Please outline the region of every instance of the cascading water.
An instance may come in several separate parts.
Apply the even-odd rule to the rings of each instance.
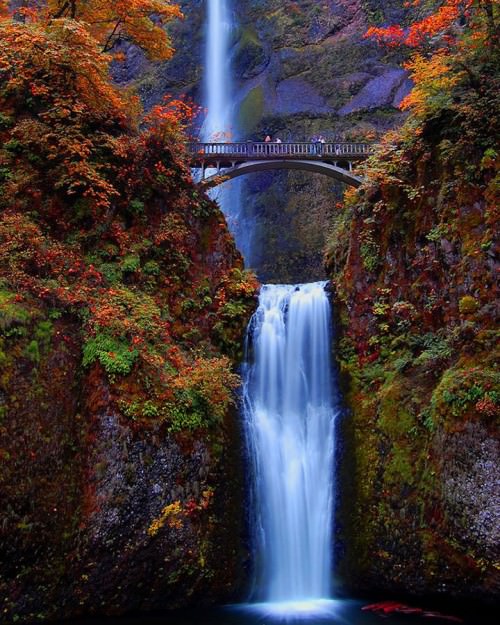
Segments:
[[[202,140],[206,142],[224,142],[237,140],[233,87],[231,77],[231,40],[235,27],[227,0],[207,0],[207,33],[205,53],[205,104],[207,108],[207,115],[201,133]],[[251,264],[250,253],[252,229],[244,218],[241,203],[241,189],[239,181],[230,181],[212,193],[219,203],[228,221],[228,225],[247,264]]]
[[[204,141],[230,141],[233,123],[230,70],[230,37],[233,26],[226,0],[207,0],[208,16],[208,29],[206,42],[205,63],[205,81],[207,116],[202,131],[202,137]]]
[[[252,345],[253,362],[245,366],[245,418],[247,439],[253,466],[255,513],[254,524],[258,550],[257,561],[259,571],[256,596],[270,606],[280,606],[278,612],[317,611],[320,601],[328,598],[331,592],[335,392],[332,387],[330,354],[331,344],[330,304],[322,282],[299,286],[267,285],[262,288],[259,307],[250,325],[248,342]],[[208,9],[206,57],[206,101],[208,112],[202,132],[204,141],[234,141],[234,119],[230,73],[230,48],[233,25],[226,0],[206,0]],[[242,221],[238,186],[222,191],[217,197],[239,248],[248,264],[253,225]]]
[[[257,566],[259,579],[257,593],[264,602],[291,605],[292,612],[300,604],[307,605],[329,597],[331,592],[334,449],[334,421],[336,410],[336,400],[331,377],[331,318],[330,305],[323,282],[303,285],[267,285],[262,287],[259,307],[249,327],[249,340],[252,362],[245,367],[245,422],[247,439],[253,466],[256,540],[258,544]]]

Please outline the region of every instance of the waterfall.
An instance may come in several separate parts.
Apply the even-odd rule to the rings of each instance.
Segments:
[[[205,52],[205,105],[207,109],[207,115],[201,131],[201,139],[206,142],[224,142],[237,140],[233,86],[231,78],[231,41],[235,26],[231,11],[226,0],[207,0],[207,32]],[[250,253],[253,225],[245,218],[241,203],[241,188],[240,181],[227,182],[218,189],[211,192],[211,196],[218,201],[225,216],[238,248],[245,259],[247,266],[251,264]],[[208,170],[207,175],[216,172]]]
[[[231,93],[232,89],[230,77],[230,37],[233,26],[226,0],[207,0],[208,18],[205,58],[205,84],[207,115],[202,131],[203,141],[230,141],[234,123],[232,117],[232,102]]]
[[[262,287],[258,308],[249,327],[247,357],[253,361],[245,366],[245,428],[253,468],[254,496],[253,504],[257,552],[258,598],[267,603],[297,606],[328,598],[331,592],[333,510],[334,430],[337,397],[332,384],[331,355],[331,318],[330,305],[323,282],[303,285],[267,285]]]
[[[262,287],[259,307],[249,327],[247,364],[244,369],[245,408],[244,412],[246,436],[253,469],[254,525],[257,550],[256,565],[258,570],[257,597],[280,612],[315,611],[331,594],[332,547],[334,423],[336,398],[332,384],[330,305],[323,282],[299,286],[267,285]],[[203,141],[226,141],[235,139],[230,66],[231,33],[234,26],[225,0],[206,0],[208,12],[206,51],[206,103],[208,111],[202,133]],[[218,199],[237,244],[248,265],[253,224],[243,221],[238,186],[230,186],[219,193]]]

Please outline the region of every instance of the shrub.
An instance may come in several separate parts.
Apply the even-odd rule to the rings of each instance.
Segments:
[[[459,310],[461,314],[471,314],[477,311],[479,307],[479,302],[473,297],[468,295],[461,298],[459,302]]]
[[[84,343],[83,354],[83,366],[87,367],[97,361],[102,365],[106,372],[111,377],[118,375],[125,375],[129,374],[138,356],[138,351],[132,348],[122,339],[118,339],[106,334],[99,334],[91,338]]]

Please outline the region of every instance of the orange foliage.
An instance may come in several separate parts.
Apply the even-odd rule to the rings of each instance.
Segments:
[[[106,123],[109,128],[126,128],[136,115],[134,99],[128,101],[109,83],[107,59],[96,50],[93,39],[79,22],[60,20],[44,28],[36,24],[24,25],[6,21],[0,22],[0,79],[3,87],[0,109],[19,118],[10,132],[10,140],[17,149],[0,153],[0,165],[9,166],[14,173],[6,189],[8,197],[22,199],[29,202],[39,193],[40,185],[30,168],[19,162],[21,152],[32,154],[31,158],[41,158],[51,173],[50,178],[56,189],[64,190],[67,194],[87,198],[92,205],[94,214],[109,207],[116,192],[104,173],[102,164],[92,155],[99,151],[113,152],[113,138],[107,134],[93,135],[88,130],[97,124]],[[27,97],[31,103],[26,107]]]
[[[462,73],[457,71],[451,73],[449,63],[449,55],[443,51],[439,51],[428,59],[419,54],[414,55],[410,62],[404,66],[411,71],[415,85],[413,89],[401,103],[400,107],[404,110],[412,109],[417,115],[422,114],[429,109],[430,102],[431,98],[439,98],[446,97],[452,87],[458,83],[462,77]]]
[[[182,376],[178,376],[172,379],[171,383],[174,389],[185,390],[194,389],[212,408],[215,415],[222,419],[227,410],[227,406],[233,401],[232,391],[239,386],[240,381],[238,376],[231,372],[231,361],[226,356],[215,358],[197,358],[193,364],[182,371]]]
[[[401,46],[406,46],[412,49],[413,53],[405,67],[409,69],[415,86],[413,90],[402,102],[401,108],[410,109],[419,116],[434,112],[445,106],[450,106],[453,88],[465,78],[477,88],[478,82],[473,66],[478,63],[480,57],[485,60],[494,49],[498,38],[498,0],[443,0],[432,12],[405,29],[399,25],[370,28],[365,35],[390,48]],[[423,0],[411,0],[406,6],[425,7]]]
[[[405,31],[400,25],[392,25],[387,27],[370,27],[365,34],[365,38],[374,38],[378,43],[383,44],[389,47],[399,47],[405,38]]]
[[[449,44],[453,37],[453,31],[460,17],[466,17],[475,0],[445,0],[437,10],[411,25],[407,30],[398,25],[393,25],[386,27],[370,27],[364,37],[373,38],[380,43],[392,47],[403,45],[413,48],[418,48],[438,36],[444,36]],[[408,4],[415,6],[422,4],[421,0],[414,0]]]
[[[220,428],[239,378],[232,373],[230,360],[220,353],[238,353],[242,328],[253,305],[255,282],[239,269],[241,262],[216,205],[194,187],[185,147],[185,132],[198,112],[187,102],[168,98],[142,119],[137,98],[111,82],[109,74],[110,51],[120,39],[132,40],[154,58],[166,58],[172,53],[160,22],[180,14],[173,4],[159,0],[47,2],[33,2],[33,9],[18,9],[24,20],[5,19],[7,2],[0,0],[0,193],[0,277],[11,293],[79,320],[84,351],[83,365],[101,367],[115,386],[124,418],[133,419],[136,427],[153,419],[166,420],[174,433],[201,428]],[[206,499],[190,504],[190,513],[209,505]]]
[[[92,110],[101,114],[112,114],[125,117],[125,105],[118,92],[109,82],[108,71],[109,58],[98,53],[93,40],[84,26],[77,22],[60,20],[43,27],[36,25],[24,25],[8,21],[1,23],[0,52],[0,70],[2,74],[2,84],[7,96],[24,97],[26,88],[30,90],[32,94],[52,104],[46,115],[56,115],[61,119],[68,118],[74,113],[81,113],[85,110]],[[67,93],[66,87],[69,82],[75,90],[74,96]],[[53,89],[55,85],[59,86],[60,93],[54,94]],[[51,89],[46,77],[50,75]]]
[[[179,7],[168,0],[85,0],[49,0],[39,6],[18,8],[15,13],[23,16],[23,21],[32,23],[41,22],[48,26],[66,22],[77,22],[88,31],[89,35],[95,40],[101,52],[110,52],[121,42],[127,41],[139,46],[152,60],[168,60],[174,53],[169,37],[163,27],[166,22],[183,17]],[[8,1],[0,0],[0,18],[8,16]]]
[[[89,25],[90,32],[100,44],[104,52],[110,51],[120,41],[131,41],[143,49],[153,60],[168,60],[174,53],[167,35],[161,25],[182,15],[179,8],[168,0],[107,0],[49,0],[49,9],[52,16],[74,18]]]

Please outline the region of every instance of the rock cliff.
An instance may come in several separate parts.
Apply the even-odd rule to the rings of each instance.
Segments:
[[[239,383],[235,370],[240,359],[243,336],[254,302],[256,283],[244,269],[219,207],[194,186],[182,144],[182,123],[175,105],[157,109],[140,126],[134,119],[134,103],[113,88],[98,55],[92,91],[69,64],[75,56],[71,43],[54,41],[50,33],[37,26],[2,22],[0,114],[0,495],[0,608],[3,623],[48,620],[93,613],[118,613],[228,600],[240,585],[242,561],[241,450],[233,394]]]
[[[398,55],[384,56],[374,44],[363,37],[369,25],[395,19],[404,20],[410,10],[401,7],[400,2],[368,0],[330,0],[321,4],[309,0],[289,1],[265,0],[233,3],[235,23],[231,53],[234,79],[235,126],[232,130],[234,138],[262,140],[268,133],[283,140],[308,141],[315,136],[353,140],[373,139],[382,132],[400,123],[404,117],[397,107],[411,87],[407,74],[398,64]],[[248,261],[257,271],[261,281],[306,281],[325,276],[320,251],[324,245],[329,215],[326,209],[332,194],[341,197],[340,187],[320,176],[296,172],[276,172],[263,175],[254,174],[239,182],[226,183],[234,186],[241,197],[240,219],[254,229]],[[204,102],[203,61],[205,3],[201,2],[181,2],[187,19],[173,27],[179,53],[167,64],[145,65],[133,52],[122,71],[124,79],[136,83],[147,106],[160,101],[165,93],[184,93],[198,102]]]
[[[339,530],[343,553],[339,567],[352,589],[445,595],[493,602],[500,588],[498,499],[500,491],[497,470],[500,453],[498,430],[500,412],[498,352],[495,230],[498,226],[497,119],[490,110],[499,86],[494,63],[485,52],[486,59],[473,57],[464,62],[482,77],[480,85],[463,74],[443,100],[428,103],[384,143],[366,169],[367,179],[359,192],[351,194],[334,218],[326,258],[337,292],[337,310],[343,331],[338,350],[350,414],[343,422],[344,457]]]

